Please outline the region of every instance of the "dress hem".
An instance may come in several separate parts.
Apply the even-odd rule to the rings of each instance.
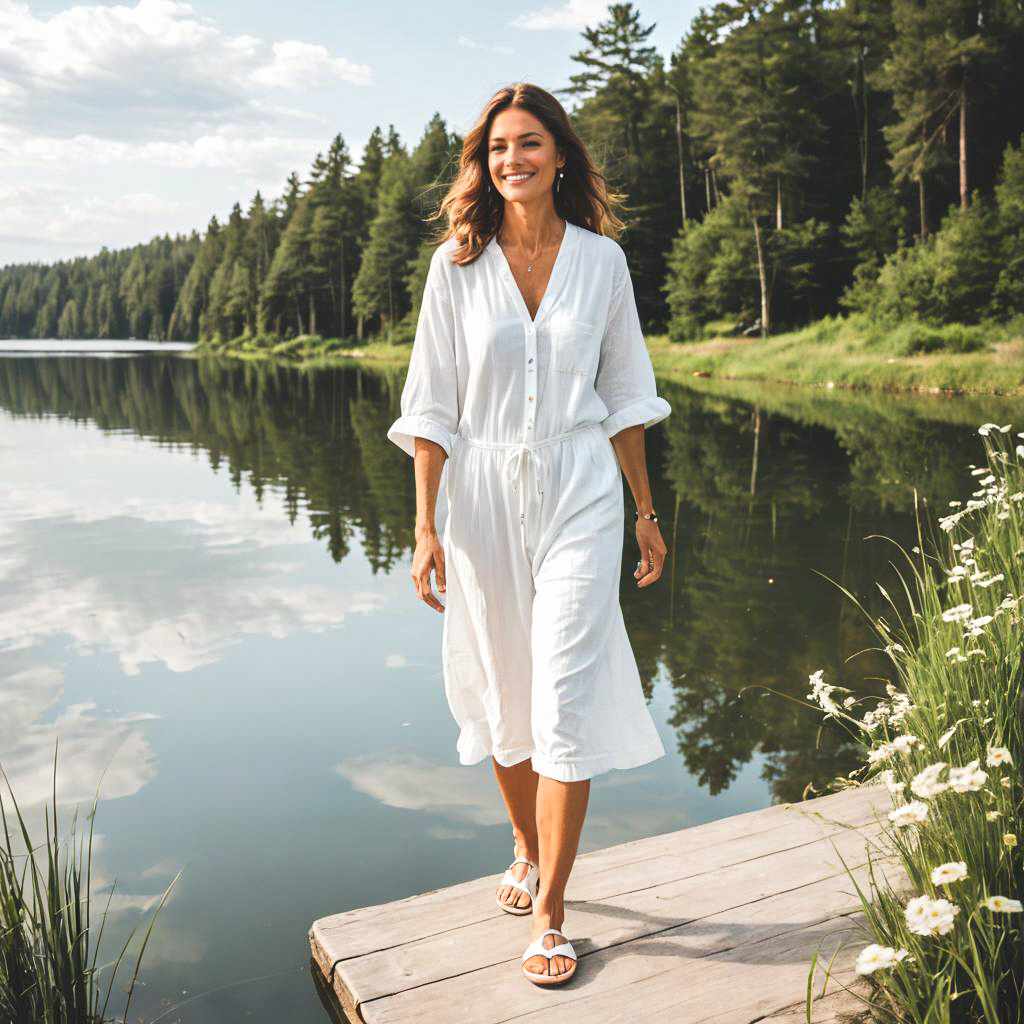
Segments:
[[[488,749],[486,743],[466,744],[467,750],[460,744],[460,763],[464,765],[476,764],[488,757],[493,757],[502,767],[509,767],[530,758],[534,772],[564,782],[582,781],[614,769],[624,770],[644,765],[666,754],[659,737],[652,742],[647,742],[623,751],[572,759],[555,759],[542,757],[531,747],[521,747],[510,750]]]

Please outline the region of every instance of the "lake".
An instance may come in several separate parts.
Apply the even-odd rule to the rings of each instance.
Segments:
[[[134,344],[95,352],[22,352],[0,357],[0,756],[22,806],[37,823],[49,792],[55,739],[59,738],[58,791],[66,816],[101,784],[93,884],[101,909],[114,882],[108,949],[147,919],[166,884],[183,871],[147,948],[131,1019],[192,1022],[328,1020],[310,973],[306,929],[317,917],[503,871],[513,845],[489,764],[459,767],[440,665],[441,616],[416,599],[409,576],[414,510],[413,462],[384,436],[396,414],[405,371],[348,367],[307,369],[139,350]],[[859,763],[849,737],[803,705],[808,675],[821,667],[828,681],[875,693],[890,670],[874,645],[866,620],[838,584],[879,611],[878,579],[893,593],[896,548],[873,533],[916,544],[914,495],[924,529],[972,487],[969,465],[983,456],[977,425],[988,420],[1021,423],[1022,402],[826,392],[746,385],[660,383],[674,414],[646,434],[653,493],[671,558],[659,583],[637,591],[630,573],[637,556],[628,495],[621,599],[649,704],[668,753],[650,766],[597,777],[580,849],[589,850],[799,798]]]

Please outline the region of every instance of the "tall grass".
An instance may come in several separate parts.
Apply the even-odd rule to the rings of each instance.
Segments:
[[[61,842],[56,799],[57,758],[55,749],[52,798],[45,810],[45,842],[37,844],[32,837],[5,772],[0,768],[7,791],[7,801],[0,790],[0,820],[3,832],[0,854],[0,1021],[22,1024],[104,1024],[115,1019],[126,1020],[141,961],[156,919],[178,877],[172,880],[163,894],[141,942],[120,1018],[109,1017],[107,1012],[119,968],[135,932],[134,928],[113,963],[98,964],[97,960],[113,889],[95,929],[90,904],[93,833],[97,799],[92,802],[87,835],[79,834],[76,809],[66,845]],[[100,975],[109,968],[105,994]]]
[[[905,874],[898,890],[871,869],[865,891],[858,886],[867,926],[874,940],[858,956],[857,972],[871,979],[870,1005],[877,1019],[912,1024],[1011,1024],[1024,1018],[1024,941],[1022,937],[1024,870],[1021,842],[1024,788],[1020,771],[1024,756],[1024,443],[1017,443],[1008,426],[986,424],[978,429],[984,440],[985,464],[971,467],[978,487],[966,502],[954,501],[925,539],[918,516],[918,546],[901,554],[899,602],[879,586],[892,611],[890,618],[868,616],[893,666],[886,699],[861,698],[812,674],[810,700],[862,737],[866,762],[853,778],[886,782],[895,805],[883,823],[880,845]]]

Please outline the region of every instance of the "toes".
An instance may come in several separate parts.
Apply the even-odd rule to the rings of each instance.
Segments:
[[[526,969],[532,973],[539,974],[546,973],[547,967],[547,962],[545,958],[538,956],[533,956],[526,961]]]

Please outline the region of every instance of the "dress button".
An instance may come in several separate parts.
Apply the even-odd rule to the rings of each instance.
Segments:
[[[529,357],[531,358],[528,358],[528,363],[532,363],[533,361],[533,357]]]

